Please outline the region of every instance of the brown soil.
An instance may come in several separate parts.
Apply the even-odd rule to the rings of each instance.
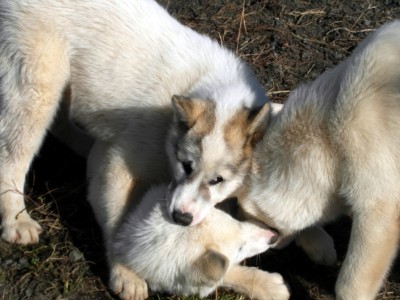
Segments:
[[[400,17],[400,0],[367,1],[361,0],[346,1],[286,0],[258,1],[254,0],[238,1],[216,0],[161,0],[162,4],[183,23],[218,40],[251,64],[273,100],[279,102],[285,101],[289,91],[301,83],[315,78],[324,71],[347,57],[358,43],[370,32],[382,24]],[[86,201],[85,162],[49,136],[30,171],[26,191],[28,208],[35,219],[39,220],[44,230],[39,245],[19,246],[0,242],[0,299],[114,299],[107,287],[107,270],[101,236],[89,206]],[[334,282],[346,250],[351,222],[346,218],[326,227],[334,238],[339,257],[338,266],[333,268],[318,266],[309,261],[301,250],[293,245],[279,251],[271,251],[248,263],[255,264],[266,270],[280,272],[287,281],[293,294],[292,299],[333,299]],[[400,264],[396,263],[378,298],[383,299],[400,299]],[[233,295],[219,292],[209,298],[238,299]],[[167,296],[153,295],[156,300]]]

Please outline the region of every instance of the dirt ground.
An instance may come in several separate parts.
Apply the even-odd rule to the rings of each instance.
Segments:
[[[289,92],[300,83],[314,79],[325,70],[335,65],[347,57],[362,38],[382,24],[400,17],[400,0],[367,1],[363,0],[343,1],[281,0],[259,1],[254,0],[236,1],[214,0],[159,0],[162,4],[183,23],[198,31],[210,36],[234,51],[253,66],[257,75],[274,101],[284,102]],[[30,172],[25,192],[29,211],[39,221],[44,230],[39,244],[31,246],[15,246],[0,241],[0,299],[115,299],[107,287],[107,270],[100,232],[86,200],[85,161],[75,155],[49,135]],[[351,220],[343,219],[326,227],[334,238],[339,257],[338,266],[331,268],[318,266],[309,261],[301,250],[293,245],[283,250],[274,250],[246,263],[258,265],[264,270],[280,272],[292,290],[292,299],[333,299],[334,282],[346,251]],[[377,299],[400,299],[400,263],[397,262]],[[236,295],[219,291],[209,297],[213,299],[243,299]],[[153,299],[183,299],[162,295],[153,295]]]

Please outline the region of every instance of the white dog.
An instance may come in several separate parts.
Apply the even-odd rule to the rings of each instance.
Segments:
[[[39,149],[46,131],[52,123],[63,94],[70,97],[69,116],[97,139],[111,142],[133,119],[148,118],[152,110],[170,110],[172,96],[176,94],[174,105],[180,124],[179,132],[171,137],[170,156],[174,166],[173,176],[178,184],[171,198],[175,208],[172,213],[175,220],[185,225],[198,223],[210,207],[230,194],[242,183],[250,162],[243,153],[252,148],[259,129],[255,116],[266,100],[265,92],[255,79],[250,69],[230,52],[208,38],[195,32],[179,23],[154,1],[142,0],[97,1],[93,0],[58,1],[46,0],[26,1],[25,0],[0,2],[0,212],[2,216],[2,238],[8,241],[23,244],[37,242],[41,230],[39,224],[31,219],[25,208],[23,196],[25,176],[35,153]],[[206,122],[197,125],[196,120],[202,114],[207,114]],[[184,119],[186,111],[190,111],[192,119]],[[260,114],[268,114],[268,105]],[[242,137],[237,145],[236,136]],[[192,199],[200,199],[196,205]]]
[[[332,70],[323,74],[310,84],[301,86],[291,93],[280,113],[273,117],[263,139],[254,150],[254,168],[247,187],[247,195],[239,199],[246,213],[277,229],[283,235],[290,235],[314,224],[331,221],[344,211],[354,216],[349,248],[336,285],[336,299],[374,299],[380,288],[397,250],[400,234],[400,41],[400,22],[394,22],[379,29],[358,46],[352,56]]]
[[[161,185],[148,190],[138,205],[135,201],[133,206],[127,211],[120,225],[116,230],[112,240],[111,252],[116,261],[146,280],[152,290],[179,295],[198,294],[202,297],[207,296],[218,286],[225,286],[246,294],[254,299],[289,299],[289,293],[280,274],[270,274],[257,269],[237,265],[242,260],[265,251],[279,238],[274,231],[249,222],[239,222],[223,211],[213,208],[200,225],[189,227],[183,227],[172,222],[166,210],[166,195],[168,190],[166,185]],[[129,294],[125,291],[119,295],[124,299],[129,298]]]

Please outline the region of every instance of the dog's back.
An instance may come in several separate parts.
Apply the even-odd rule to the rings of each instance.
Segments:
[[[384,192],[379,190],[379,186],[395,190],[400,176],[400,50],[400,20],[388,24],[372,33],[359,45],[351,56],[332,70],[326,72],[317,78],[314,82],[300,87],[294,91],[288,102],[288,112],[292,109],[292,113],[285,112],[286,118],[291,120],[291,126],[297,122],[302,125],[296,127],[297,142],[302,143],[308,137],[313,136],[307,146],[310,156],[319,149],[324,156],[342,163],[345,171],[341,194],[357,198],[360,195],[351,195],[357,190],[350,190],[356,185],[363,193],[370,190],[367,194]],[[333,174],[337,171],[333,168],[327,172]],[[364,178],[356,178],[357,174],[362,174]],[[359,179],[362,186],[353,182]],[[376,182],[373,186],[369,182]],[[396,194],[395,198],[400,199]]]
[[[213,74],[209,84],[215,87],[230,81],[233,89],[232,94],[239,93],[245,84],[258,94],[248,96],[249,88],[245,87],[246,95],[237,101],[235,96],[230,98],[230,106],[234,107],[235,102],[239,105],[253,106],[257,99],[261,105],[265,100],[265,93],[247,69],[233,54],[222,47],[216,42],[184,26],[173,18],[159,5],[153,1],[140,0],[136,1],[123,0],[115,2],[109,1],[61,1],[39,0],[28,2],[18,0],[0,3],[0,57],[0,79],[5,86],[12,86],[17,81],[30,84],[36,89],[36,79],[46,81],[50,86],[55,84],[54,74],[48,74],[48,78],[44,78],[47,66],[41,66],[40,56],[45,56],[49,64],[58,65],[60,86],[70,84],[72,88],[71,116],[97,137],[108,138],[123,128],[132,109],[153,106],[169,106],[173,94],[186,94],[192,92],[199,84],[208,85],[207,80],[198,83],[210,70]],[[202,97],[209,98],[216,95],[207,94],[207,88],[203,88]],[[209,93],[219,93],[210,88]],[[236,68],[237,72],[231,72],[231,68]],[[37,69],[32,64],[37,61]]]
[[[400,201],[400,193],[392,194],[397,188],[400,175],[400,55],[400,21],[386,25],[379,29],[362,42],[353,55],[345,63],[346,69],[340,81],[341,87],[328,126],[333,142],[338,145],[337,149],[344,160],[345,179],[343,183],[341,193],[352,198],[360,198],[361,194],[379,197],[389,197],[396,201]],[[391,191],[389,196],[386,191]]]
[[[261,146],[256,151],[257,160],[267,167],[264,180],[276,181],[276,185],[282,178],[282,188],[276,199],[270,201],[270,205],[276,205],[278,212],[281,205],[279,199],[286,193],[294,193],[287,198],[297,197],[299,193],[315,200],[307,210],[301,209],[302,204],[298,201],[299,209],[295,219],[290,211],[275,214],[273,207],[268,208],[272,218],[289,230],[313,224],[321,211],[325,211],[322,222],[331,221],[345,206],[336,205],[327,210],[323,209],[327,199],[331,199],[338,191],[339,195],[363,198],[353,193],[364,193],[370,195],[384,195],[380,187],[389,190],[396,191],[400,174],[400,20],[383,26],[370,35],[359,45],[351,56],[333,69],[325,72],[314,81],[300,86],[292,92],[278,117],[273,119]],[[285,181],[297,182],[300,174],[303,182],[296,191],[294,187],[287,189]],[[259,189],[254,189],[254,197],[258,198]],[[399,202],[400,195],[389,196]],[[266,188],[270,183],[262,183],[260,189]],[[317,189],[325,192],[316,194]],[[312,167],[308,162],[313,161]],[[302,169],[301,173],[295,172]],[[283,171],[285,176],[281,177]]]

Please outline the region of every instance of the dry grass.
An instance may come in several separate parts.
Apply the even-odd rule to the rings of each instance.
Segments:
[[[349,55],[360,40],[381,24],[400,17],[399,0],[375,1],[319,1],[259,0],[236,1],[220,0],[192,1],[178,0],[172,1],[162,0],[163,4],[181,21],[196,30],[211,36],[234,51],[252,65],[274,101],[283,102],[291,89],[302,82],[311,80]],[[50,137],[36,160],[28,177],[27,191],[28,208],[44,229],[40,244],[31,246],[15,246],[0,242],[0,299],[114,299],[107,287],[107,271],[100,233],[89,207],[85,200],[86,187],[85,180],[85,162]],[[293,299],[333,299],[333,286],[340,264],[335,269],[313,265],[295,245],[281,251],[272,251],[249,263],[258,265],[266,270],[281,272],[292,289]],[[340,261],[344,258],[349,234],[350,220],[344,219],[327,227],[335,240]],[[378,299],[400,299],[399,268],[397,263]],[[222,300],[245,299],[240,296],[219,291],[209,298]],[[152,295],[153,299],[183,299],[178,297],[169,297],[162,295]]]

